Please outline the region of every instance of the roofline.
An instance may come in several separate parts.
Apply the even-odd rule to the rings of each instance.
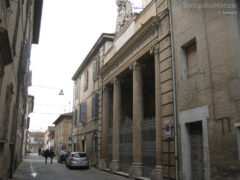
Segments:
[[[43,4],[43,0],[35,0],[34,7],[34,16],[33,31],[32,43],[34,44],[38,44],[39,42],[40,29],[41,25],[42,10]]]
[[[70,113],[61,114],[61,115],[52,123],[56,125],[56,124],[64,118],[69,118],[67,117],[71,118],[72,116],[72,112]]]
[[[115,35],[115,33],[102,33],[96,42],[87,55],[84,60],[79,67],[75,73],[72,78],[72,80],[76,80],[76,79],[80,73],[83,69],[85,65],[89,62],[90,57],[96,52],[97,48],[103,44],[106,40],[112,40],[113,42]]]

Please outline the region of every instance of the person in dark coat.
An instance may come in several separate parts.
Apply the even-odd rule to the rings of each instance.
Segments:
[[[51,148],[49,155],[51,159],[51,165],[52,163],[53,157],[55,156],[54,152]]]
[[[45,160],[46,165],[47,163],[47,159],[50,155],[50,152],[48,148],[47,150],[45,150],[44,154]]]
[[[40,157],[41,152],[41,148],[38,149],[39,155]]]

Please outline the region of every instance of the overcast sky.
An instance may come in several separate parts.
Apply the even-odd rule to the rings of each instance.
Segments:
[[[115,27],[117,14],[117,6],[115,0],[93,0],[89,1],[77,0],[44,0],[39,45],[32,45],[31,58],[31,64],[30,68],[33,72],[32,81],[32,87],[29,88],[29,93],[35,97],[34,111],[30,116],[30,130],[46,130],[58,117],[61,113],[73,111],[72,110],[73,82],[72,77],[98,38],[103,32],[108,33],[112,33],[115,31]],[[141,7],[141,0],[131,0],[135,8],[136,7]],[[59,93],[60,89],[63,89],[64,95],[60,97]]]

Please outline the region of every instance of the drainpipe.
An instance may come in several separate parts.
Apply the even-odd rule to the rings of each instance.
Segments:
[[[171,57],[172,67],[173,88],[173,92],[174,108],[174,118],[175,136],[175,157],[176,175],[176,180],[178,180],[178,131],[177,116],[176,97],[176,87],[175,70],[175,62],[174,45],[173,29],[172,18],[171,0],[168,0],[169,15],[170,19],[170,25],[171,43],[171,49],[172,59]]]

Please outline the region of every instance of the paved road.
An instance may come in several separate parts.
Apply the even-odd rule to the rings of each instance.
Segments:
[[[100,170],[95,168],[85,169],[76,169],[70,170],[66,168],[65,164],[58,164],[55,158],[52,165],[48,161],[48,164],[45,164],[45,159],[42,157],[40,157],[36,154],[29,154],[23,161],[18,168],[14,174],[13,179],[14,180],[26,180],[30,179],[49,180],[73,180],[77,179],[84,180],[126,180],[128,179],[117,175],[106,172]]]

